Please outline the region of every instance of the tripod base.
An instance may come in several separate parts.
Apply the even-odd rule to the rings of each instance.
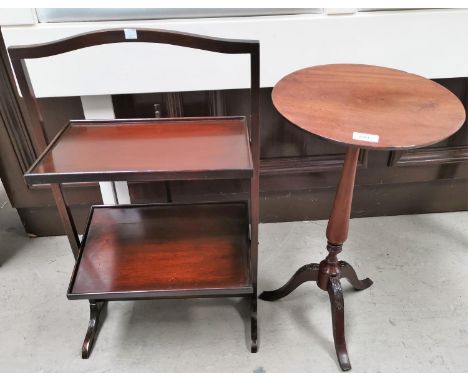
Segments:
[[[329,295],[331,305],[332,323],[335,347],[338,361],[342,370],[346,371],[351,369],[349,358],[346,346],[344,323],[344,302],[342,288],[340,278],[346,278],[356,290],[364,290],[371,286],[373,282],[368,278],[359,281],[355,271],[350,264],[343,261],[339,261],[335,263],[335,267],[330,267],[330,263],[325,260],[319,264],[308,264],[301,267],[286,284],[277,290],[269,291],[265,291],[258,297],[266,301],[274,301],[282,298],[288,295],[305,282],[310,281],[315,281],[321,289],[326,290]],[[329,269],[333,270],[332,274]]]

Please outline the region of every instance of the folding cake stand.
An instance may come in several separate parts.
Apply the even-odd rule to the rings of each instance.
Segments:
[[[90,321],[82,349],[82,357],[88,359],[98,330],[100,314],[108,301],[146,299],[241,296],[250,299],[251,335],[251,352],[257,352],[257,270],[259,203],[258,177],[259,159],[259,46],[258,41],[226,40],[166,31],[139,29],[129,32],[120,29],[93,32],[45,44],[10,48],[9,52],[23,96],[30,112],[36,145],[42,153],[25,175],[28,185],[50,184],[62,220],[76,260],[67,294],[69,299],[88,299],[90,304]],[[70,121],[47,146],[40,112],[26,71],[25,59],[46,57],[86,47],[117,42],[151,42],[175,45],[229,54],[249,54],[251,67],[251,108],[249,117],[226,117],[84,121]],[[250,194],[244,200],[225,202],[178,203],[92,206],[83,239],[79,239],[72,215],[66,203],[61,184],[74,182],[202,180],[208,179],[240,179],[250,183]]]

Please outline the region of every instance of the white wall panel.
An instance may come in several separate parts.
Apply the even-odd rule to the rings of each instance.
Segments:
[[[140,27],[169,29],[229,38],[259,39],[261,43],[261,87],[273,86],[283,75],[300,68],[324,63],[362,63],[386,66],[413,72],[430,78],[442,78],[468,76],[468,10],[418,10],[405,11],[358,13],[343,16],[319,14],[205,19],[39,24],[33,26],[7,27],[3,29],[7,45],[26,44],[48,41],[96,29]],[[126,46],[110,45],[91,48],[50,59],[46,62],[37,59],[29,65],[36,92],[39,97],[133,93],[233,88],[247,87],[249,79],[245,74],[248,63],[247,57],[232,57],[166,46],[152,46],[148,44],[133,43]]]
[[[31,25],[36,23],[37,21],[35,10],[32,8],[0,8],[0,26],[15,25]]]

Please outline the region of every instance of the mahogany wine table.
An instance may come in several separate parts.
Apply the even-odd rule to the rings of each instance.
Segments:
[[[419,76],[397,70],[374,66],[351,64],[335,64],[307,68],[291,73],[279,81],[274,88],[272,95],[274,105],[283,116],[303,130],[348,147],[334,202],[326,231],[328,256],[319,264],[311,263],[300,268],[284,286],[276,290],[264,292],[258,297],[269,302],[286,296],[306,281],[315,281],[320,289],[328,292],[331,304],[333,333],[337,356],[342,371],[351,369],[345,340],[344,303],[340,278],[346,278],[356,290],[363,290],[373,285],[370,279],[359,280],[352,266],[337,258],[347,237],[359,149],[392,150],[405,150],[437,143],[455,133],[465,121],[465,111],[463,105],[450,91],[434,82]]]

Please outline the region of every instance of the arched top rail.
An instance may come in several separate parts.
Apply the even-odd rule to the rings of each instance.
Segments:
[[[259,48],[259,42],[256,40],[247,40],[216,38],[181,32],[169,31],[154,29],[138,29],[132,28],[124,29],[121,28],[117,29],[111,29],[89,32],[50,42],[23,46],[13,46],[8,49],[9,54],[12,60],[21,59],[31,59],[48,57],[77,50],[88,47],[108,44],[130,42],[140,42],[166,44],[221,53],[228,54],[258,54]]]

